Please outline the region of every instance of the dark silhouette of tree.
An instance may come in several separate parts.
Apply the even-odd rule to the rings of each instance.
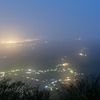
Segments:
[[[100,100],[100,76],[91,75],[87,77],[86,77],[83,79],[77,80],[76,82],[72,83],[69,84],[71,85],[60,84],[61,87],[58,91],[58,93],[62,99],[60,100]]]
[[[21,81],[11,82],[13,81],[9,78],[4,78],[4,79],[0,81],[0,100],[49,100],[50,95],[50,91],[45,90],[41,90],[39,86],[40,85],[34,86],[33,86],[29,84],[27,84]]]

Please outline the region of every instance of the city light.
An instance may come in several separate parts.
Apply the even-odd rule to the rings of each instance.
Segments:
[[[3,76],[1,73],[1,77],[5,76],[4,75],[4,73],[8,74],[7,73],[10,75],[8,76],[15,75],[17,78],[19,76],[20,78],[21,74],[24,79],[25,79],[25,78],[29,80],[38,82],[42,82],[46,84],[48,82],[50,82],[50,83],[45,86],[44,88],[47,88],[51,90],[52,92],[54,89],[58,89],[57,85],[57,81],[58,83],[59,81],[63,84],[68,84],[68,82],[77,80],[72,78],[68,76],[67,76],[64,78],[56,79],[55,77],[52,82],[51,80],[51,82],[48,80],[50,79],[41,79],[37,77],[33,77],[36,73],[36,75],[43,74],[50,72],[57,72],[61,73],[67,71],[71,73],[72,73],[72,75],[76,77],[76,75],[85,75],[83,73],[79,74],[81,73],[74,72],[74,69],[70,68],[69,63],[62,63],[64,64],[59,64],[54,67],[56,68],[48,69],[40,70],[26,69],[18,69],[7,71],[8,72],[3,72]],[[25,75],[25,76],[22,75],[26,74]],[[67,66],[69,67],[66,67]],[[31,75],[28,75],[29,74]]]
[[[27,74],[31,74],[31,72],[26,72]]]
[[[0,77],[4,77],[5,73],[6,72],[0,72]]]
[[[17,40],[11,41],[13,40],[6,41],[8,40],[3,40],[0,42],[4,44],[5,42],[5,44],[12,43],[10,44],[14,43],[18,43],[25,42],[29,42],[38,40],[40,39],[28,39],[24,40],[20,40],[22,41]],[[29,45],[32,46],[32,45],[33,44]],[[35,45],[34,43],[33,45]]]
[[[85,56],[81,53],[79,53],[80,56]]]
[[[65,63],[61,65],[65,66],[68,66],[70,64],[68,63]]]

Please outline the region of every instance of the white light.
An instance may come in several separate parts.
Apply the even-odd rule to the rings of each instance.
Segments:
[[[31,72],[26,72],[27,74],[31,74]]]
[[[7,42],[10,43],[14,43],[11,41]]]
[[[45,88],[48,88],[48,86],[45,86]]]
[[[54,84],[54,82],[51,83]]]
[[[61,79],[58,80],[61,81]]]

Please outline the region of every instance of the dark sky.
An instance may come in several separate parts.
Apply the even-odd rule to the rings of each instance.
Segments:
[[[50,39],[59,39],[76,38],[80,38],[78,37],[85,38],[91,38],[96,39],[100,37],[100,0],[0,0],[0,38],[12,40],[10,39],[22,39],[27,38]]]

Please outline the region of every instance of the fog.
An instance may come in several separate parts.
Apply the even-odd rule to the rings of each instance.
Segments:
[[[37,40],[39,41],[34,41],[21,43],[17,43],[1,44],[0,49],[0,64],[1,78],[3,78],[3,76],[12,78],[13,80],[14,81],[19,80],[34,84],[34,85],[39,84],[43,87],[47,86],[50,87],[55,86],[56,89],[57,87],[51,82],[57,82],[68,83],[69,81],[73,81],[72,82],[85,76],[85,75],[94,74],[99,74],[100,66],[99,58],[100,60],[99,51],[100,51],[99,42],[97,41],[70,40],[71,41],[61,40],[57,40],[49,41],[51,40],[46,41],[42,40]],[[4,74],[1,73],[5,72],[4,73]]]

